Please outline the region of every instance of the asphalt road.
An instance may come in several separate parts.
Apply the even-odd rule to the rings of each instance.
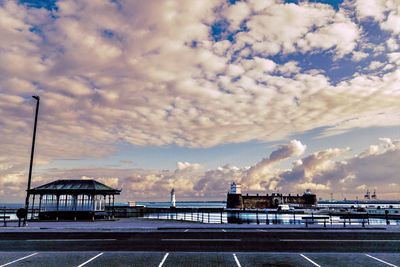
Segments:
[[[286,267],[290,266],[303,267],[316,267],[320,266],[345,267],[367,266],[370,267],[389,266],[393,267],[400,266],[400,255],[397,253],[265,253],[243,252],[164,252],[111,252],[91,251],[89,252],[0,252],[0,267],[8,266],[13,267],[19,266],[30,267],[38,266],[43,267],[51,266],[64,267],[120,267],[134,266],[143,267],[193,267],[218,266],[241,267],[275,266]]]
[[[304,230],[300,231],[272,231],[256,229],[247,230],[217,229],[211,230],[182,229],[178,230],[170,230],[101,232],[3,232],[0,236],[0,251],[93,251],[126,251],[197,252],[294,252],[298,253],[307,252],[330,252],[377,253],[377,252],[400,253],[400,232],[378,231],[371,230],[359,231],[344,230],[338,231],[315,230],[311,231]]]

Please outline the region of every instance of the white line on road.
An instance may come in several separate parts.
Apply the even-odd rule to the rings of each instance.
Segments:
[[[95,256],[83,263],[78,266],[79,267],[81,267],[92,261],[103,254],[104,253],[99,253],[99,254]]]
[[[89,241],[115,241],[118,239],[31,239],[29,240],[25,240],[28,242],[72,242],[70,241],[74,242]]]
[[[236,255],[237,254],[233,254],[234,259],[238,267],[241,267],[241,265]]]
[[[170,253],[166,253],[163,258],[159,265],[158,266],[158,267],[162,267],[167,258],[169,254]]]
[[[195,241],[204,242],[215,241],[232,242],[238,242],[243,240],[239,238],[235,239],[216,238],[203,239],[193,238],[164,238],[166,239],[161,239],[161,241],[175,241],[190,242]]]
[[[226,230],[224,229],[220,229],[224,232],[226,232]]]
[[[14,263],[25,259],[33,256],[39,253],[34,253],[29,255],[18,259],[4,264],[2,265],[0,265],[0,267],[2,267],[10,265]]]
[[[190,229],[186,229],[185,231],[184,229],[184,232],[188,232],[189,230]]]
[[[304,255],[302,254],[299,255],[301,256],[314,265],[318,267],[322,267],[319,265],[315,262]]]
[[[257,231],[264,232],[269,232],[266,230],[257,229]]]
[[[388,265],[394,267],[398,267],[398,266],[387,262],[372,256],[368,254],[364,254],[367,256],[380,262]]]

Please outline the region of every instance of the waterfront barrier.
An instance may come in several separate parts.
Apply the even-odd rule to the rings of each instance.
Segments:
[[[400,213],[391,213],[383,211],[379,214],[348,212],[325,214],[321,214],[316,210],[297,210],[281,211],[269,209],[267,210],[256,209],[250,210],[230,210],[222,208],[153,208],[142,207],[118,206],[114,208],[115,218],[136,218],[156,220],[169,220],[211,224],[221,224],[232,223],[236,224],[279,225],[303,225],[307,227],[310,225],[319,225],[324,227],[335,226],[341,226],[345,227],[354,225],[365,227],[369,225],[400,225]],[[0,208],[0,222],[3,226],[7,226],[14,222],[19,222],[16,216],[17,208]],[[38,209],[29,210],[28,218],[31,220],[37,220]]]
[[[19,221],[16,215],[17,211],[17,209],[2,207],[0,207],[0,221],[1,221],[3,226],[6,227],[9,225],[11,224],[9,223],[19,222]]]
[[[128,207],[124,208],[120,207],[115,210],[116,217],[133,217],[158,220],[168,220],[183,221],[205,223],[219,223],[254,224],[290,224],[305,225],[307,228],[310,224],[326,226],[331,225],[341,225],[345,227],[349,225],[358,225],[364,227],[367,225],[400,225],[400,214],[390,214],[386,213],[380,214],[370,214],[364,213],[362,214],[349,212],[345,213],[319,214],[318,211],[300,210],[281,211],[273,210],[231,210],[219,208],[164,208]]]

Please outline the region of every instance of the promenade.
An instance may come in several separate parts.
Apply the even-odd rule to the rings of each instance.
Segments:
[[[313,266],[400,266],[400,226],[372,226],[364,228],[355,225],[344,228],[335,226],[325,228],[320,225],[313,225],[307,228],[303,225],[257,225],[235,224],[208,224],[168,221],[157,221],[138,219],[121,219],[114,221],[74,222],[31,222],[25,228],[9,227],[0,227],[0,266],[151,266]]]
[[[346,224],[346,227],[340,224],[336,225],[327,224],[326,228],[321,224],[310,224],[308,228],[303,224],[268,224],[230,224],[190,222],[191,221],[164,220],[135,218],[120,218],[113,220],[81,221],[38,221],[28,222],[27,227],[17,227],[18,222],[8,223],[8,227],[0,227],[0,233],[6,231],[53,231],[115,231],[138,230],[149,230],[174,228],[181,229],[179,228],[220,229],[277,229],[302,229],[306,230],[321,229],[325,228],[325,230],[354,230],[364,228],[359,224]],[[388,225],[382,224],[380,225],[373,225],[365,226],[365,229],[386,230],[397,232],[400,231],[400,225]]]

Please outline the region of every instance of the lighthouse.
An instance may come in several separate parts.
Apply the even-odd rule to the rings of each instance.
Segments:
[[[169,207],[174,208],[176,207],[176,203],[175,192],[174,187],[171,191],[170,196],[171,194],[171,206]]]
[[[230,186],[230,190],[227,195],[227,206],[225,206],[229,209],[242,209],[243,207],[243,198],[241,192],[241,184],[237,183],[233,181]]]

